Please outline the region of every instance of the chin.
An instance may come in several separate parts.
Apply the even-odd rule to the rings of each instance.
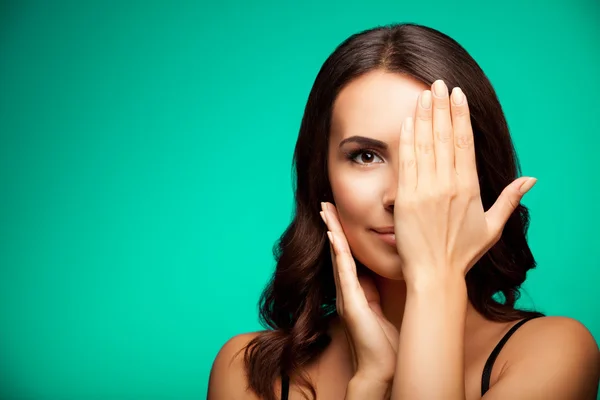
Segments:
[[[402,272],[400,259],[397,253],[391,254],[381,253],[375,253],[371,250],[366,254],[355,254],[354,256],[357,263],[357,267],[366,269],[384,278],[392,280],[404,280]]]
[[[347,240],[358,269],[366,269],[384,278],[392,280],[404,280],[401,268],[401,262],[400,257],[395,246],[385,242],[378,238],[374,239],[373,233],[369,232],[369,234],[347,235]]]
[[[375,266],[371,267],[367,264],[365,264],[365,268],[378,275],[382,277],[387,279],[400,281],[404,280],[402,272],[400,268],[399,264],[391,265],[386,265],[378,264]]]

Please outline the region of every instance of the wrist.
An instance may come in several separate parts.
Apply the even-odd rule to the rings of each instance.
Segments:
[[[392,380],[368,376],[357,372],[348,383],[345,400],[364,399],[389,399],[391,392]]]
[[[442,272],[423,273],[406,281],[407,289],[408,293],[417,295],[418,294],[429,294],[433,292],[440,293],[456,292],[457,293],[466,292],[466,281],[465,277],[462,273],[449,271],[442,267],[443,268],[439,268]]]

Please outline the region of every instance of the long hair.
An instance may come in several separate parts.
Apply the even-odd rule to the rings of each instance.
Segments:
[[[261,324],[270,329],[261,332],[245,346],[244,361],[250,389],[262,398],[275,400],[274,381],[283,373],[295,379],[316,399],[316,392],[303,368],[322,353],[331,340],[327,333],[329,321],[336,316],[335,289],[328,239],[319,214],[321,201],[333,201],[327,170],[327,153],[333,104],[341,89],[353,80],[370,71],[378,69],[409,76],[427,85],[442,78],[449,88],[458,86],[468,95],[481,196],[485,210],[489,209],[505,187],[520,175],[520,167],[503,112],[493,87],[480,67],[461,45],[446,35],[434,29],[411,23],[381,26],[352,35],[338,46],[321,67],[309,95],[301,124],[293,158],[295,205],[293,220],[274,246],[273,252],[277,263],[275,272],[262,293],[259,303]],[[468,296],[475,309],[491,321],[510,321],[542,313],[515,309],[515,303],[528,271],[537,265],[526,240],[530,214],[525,206],[519,205],[509,219],[498,242],[471,268],[466,277]]]

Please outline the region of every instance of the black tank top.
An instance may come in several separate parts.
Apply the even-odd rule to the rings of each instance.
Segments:
[[[495,347],[486,361],[483,371],[481,385],[481,394],[482,396],[488,391],[492,369],[494,363],[498,355],[503,347],[516,330],[526,322],[537,317],[536,315],[532,317],[526,318],[513,325],[510,329],[502,338]],[[289,392],[289,378],[286,374],[282,373],[281,381],[282,385],[281,390],[281,400],[288,400]]]

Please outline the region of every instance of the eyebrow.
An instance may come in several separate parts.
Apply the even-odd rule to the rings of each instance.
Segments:
[[[370,147],[382,150],[383,151],[388,151],[388,146],[385,142],[371,138],[366,137],[362,136],[352,136],[341,141],[339,145],[340,148],[347,143],[353,142],[366,147]]]

